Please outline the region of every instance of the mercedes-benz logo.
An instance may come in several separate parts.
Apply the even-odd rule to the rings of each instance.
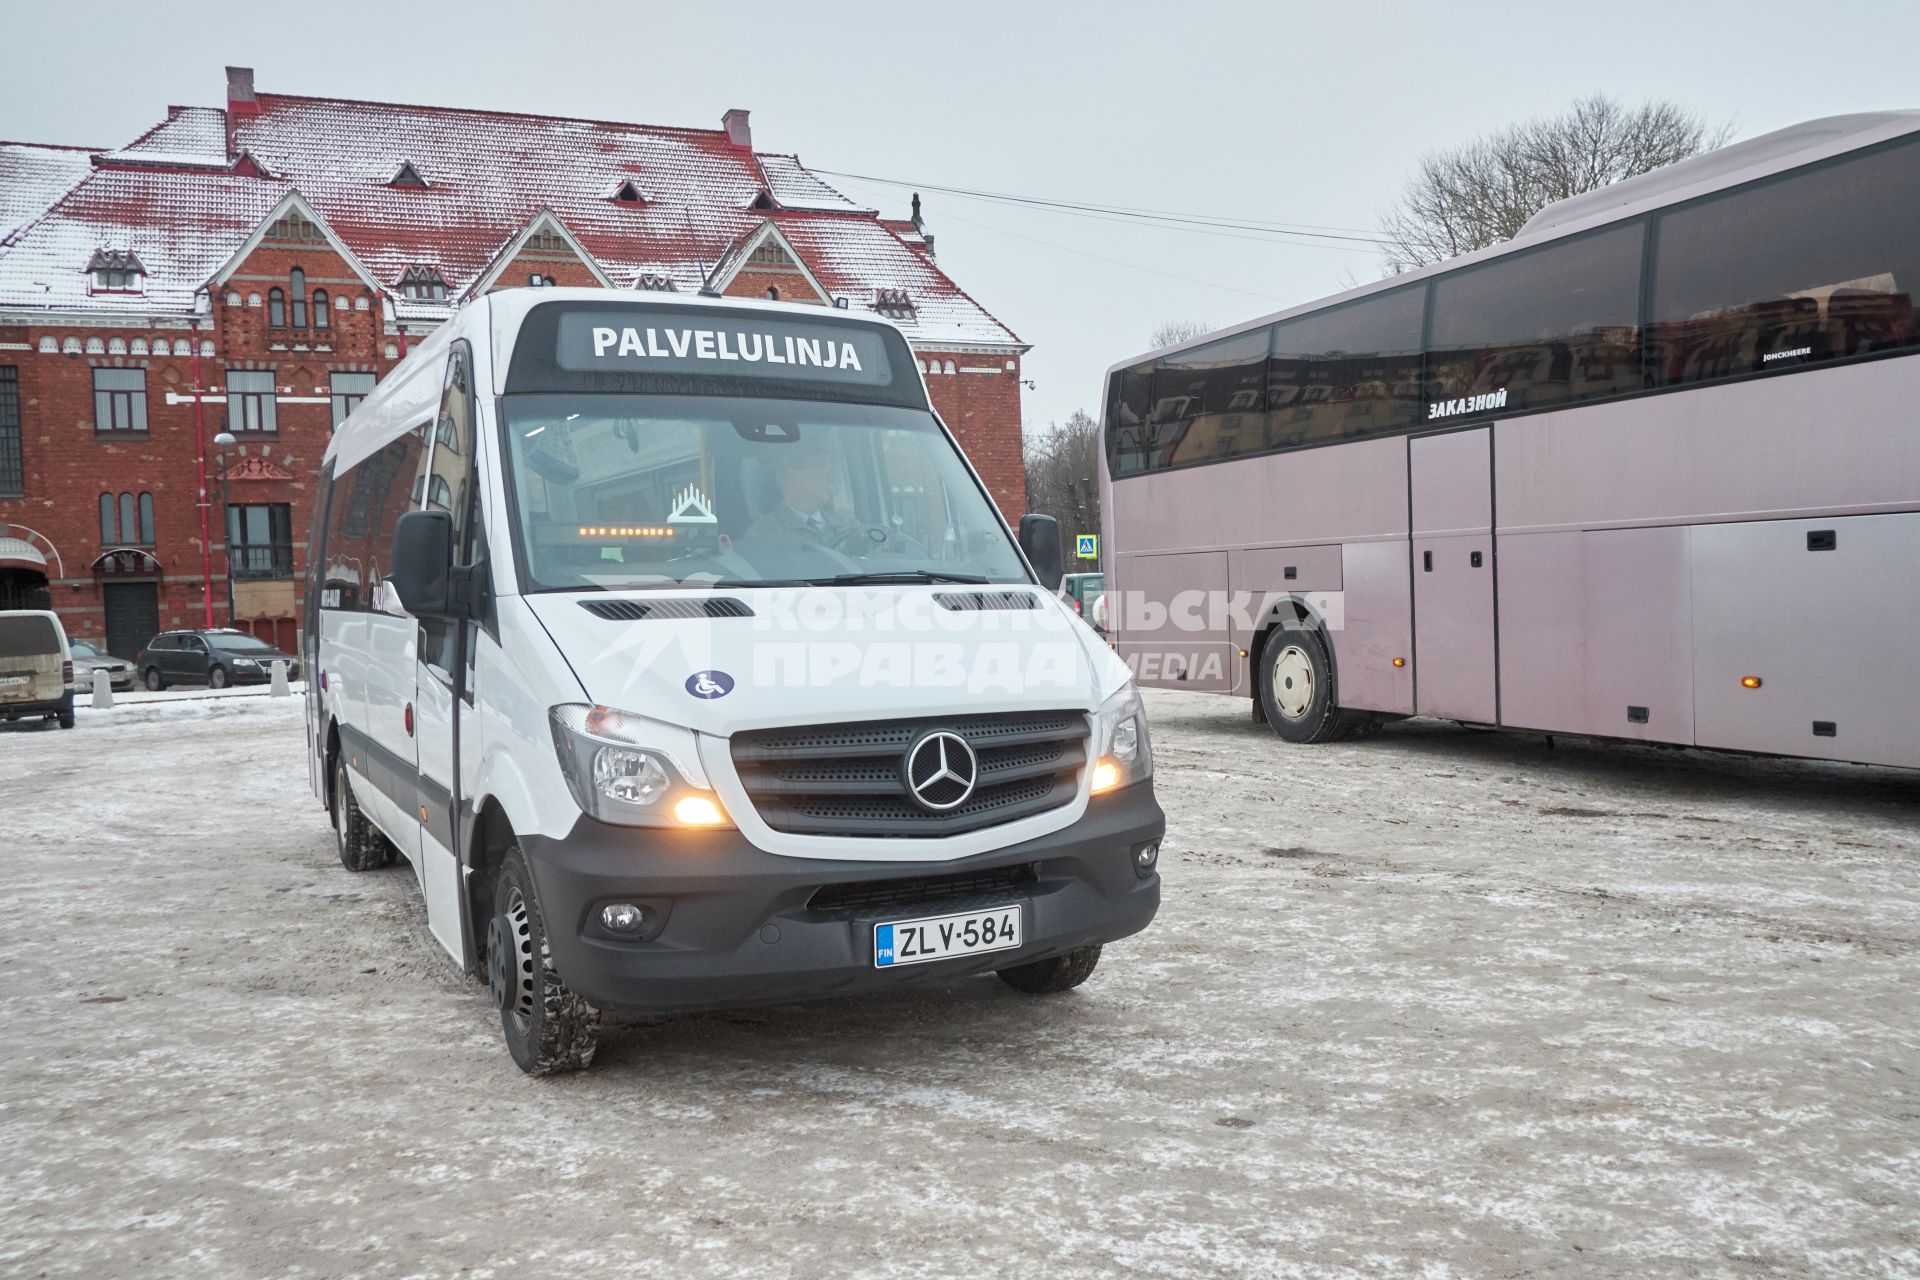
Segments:
[[[905,759],[905,780],[916,801],[930,811],[941,812],[953,809],[965,802],[973,793],[977,780],[977,761],[973,750],[963,737],[949,730],[936,730],[920,738],[909,750]]]

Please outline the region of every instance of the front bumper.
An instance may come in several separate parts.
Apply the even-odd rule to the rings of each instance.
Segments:
[[[1147,783],[1091,800],[1081,820],[1051,835],[952,862],[873,863],[790,858],[759,851],[736,831],[684,831],[618,827],[582,817],[564,838],[523,837],[520,842],[538,891],[555,966],[570,988],[604,1010],[648,1014],[751,1005],[936,983],[1040,959],[1136,933],[1152,921],[1160,900],[1158,871],[1141,878],[1134,869],[1133,849],[1163,836],[1166,820]],[[1025,943],[1020,949],[893,968],[873,967],[873,924],[993,906],[1023,900]],[[1032,863],[1033,882],[981,896],[896,901],[880,907],[820,908],[809,903],[822,886],[953,876]],[[598,925],[599,907],[615,900],[665,905],[664,926],[648,941],[617,940]]]

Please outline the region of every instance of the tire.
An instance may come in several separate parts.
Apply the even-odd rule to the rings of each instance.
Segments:
[[[348,870],[357,873],[384,867],[392,861],[394,848],[365,816],[353,795],[344,756],[336,752],[333,764],[332,812],[336,849],[342,865]]]
[[[1101,944],[1093,944],[1053,957],[996,971],[1001,980],[1017,990],[1032,995],[1056,994],[1077,987],[1088,979],[1096,968],[1102,952]]]
[[[1284,740],[1299,744],[1316,744],[1337,741],[1366,733],[1377,725],[1377,718],[1368,713],[1340,709],[1330,649],[1322,631],[1284,627],[1274,629],[1261,651],[1257,689],[1268,724]]]
[[[143,682],[147,690],[157,692],[163,690],[166,686],[166,682],[157,667],[149,667],[144,674]]]
[[[75,714],[74,703],[70,697],[58,715],[57,719],[60,729],[69,730],[75,728]]]
[[[545,923],[527,864],[517,845],[509,848],[497,876],[487,942],[489,983],[510,1055],[524,1072],[535,1077],[562,1074],[588,1068],[598,1047],[600,1011],[567,988],[553,966]]]
[[[209,689],[223,689],[229,686],[229,677],[225,668],[215,664],[209,671],[207,682]]]

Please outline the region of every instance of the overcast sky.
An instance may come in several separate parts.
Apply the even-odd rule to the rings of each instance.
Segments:
[[[1746,137],[1806,118],[1862,110],[1920,107],[1920,4],[1899,0],[1810,5],[1801,0],[1609,0],[1602,4],[1477,3],[1047,3],[657,3],[160,4],[10,5],[0,26],[8,70],[0,78],[0,139],[119,146],[162,117],[168,103],[222,106],[226,63],[254,66],[261,91],[467,106],[687,126],[716,126],[725,108],[749,107],[758,148],[796,152],[813,167],[907,182],[1182,212],[1373,230],[1421,155],[1528,116],[1555,112],[1583,93],[1669,97]],[[1290,244],[1160,230],[926,192],[924,210],[944,268],[1029,343],[1029,426],[1097,407],[1103,368],[1146,347],[1153,326],[1170,317],[1231,324],[1377,277],[1379,256],[1366,246]],[[848,195],[904,215],[910,188],[832,178]]]

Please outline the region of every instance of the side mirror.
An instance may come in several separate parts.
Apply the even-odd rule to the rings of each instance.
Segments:
[[[406,611],[417,618],[436,618],[453,616],[451,582],[453,528],[451,516],[445,511],[413,511],[402,515],[396,525],[390,569],[386,582],[393,588]]]
[[[1064,575],[1062,542],[1057,521],[1052,515],[1028,514],[1020,518],[1018,538],[1019,544],[1043,586],[1050,591],[1057,591]]]

